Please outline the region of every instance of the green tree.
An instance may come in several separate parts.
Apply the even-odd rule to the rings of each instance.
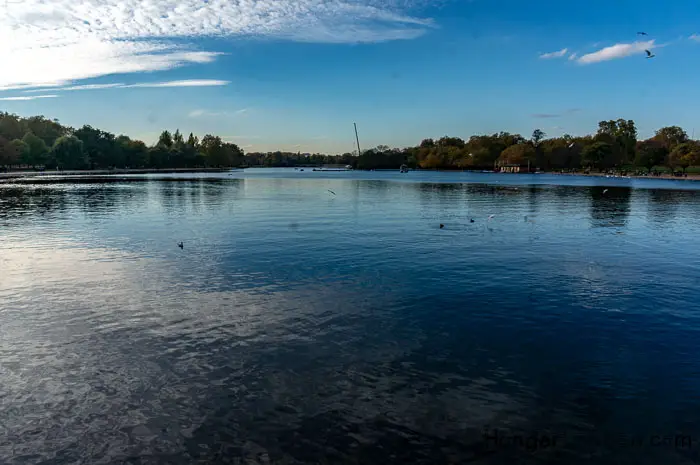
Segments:
[[[535,129],[531,137],[531,141],[534,147],[537,148],[542,140],[546,137],[546,135],[543,131],[539,129]]]
[[[21,140],[30,148],[28,154],[25,154],[25,158],[22,162],[33,167],[43,165],[46,163],[49,150],[44,140],[38,137],[29,131]]]
[[[679,126],[671,126],[667,127],[664,127],[656,131],[655,135],[652,139],[661,143],[669,152],[679,145],[688,142],[689,140],[687,133]]]
[[[589,168],[600,168],[606,159],[609,159],[613,152],[613,148],[612,145],[606,142],[597,141],[592,144],[587,146],[583,149],[581,154],[582,158],[582,163]]]
[[[636,156],[634,162],[636,166],[644,167],[650,170],[655,166],[660,165],[664,163],[669,152],[664,143],[654,139],[651,139],[643,141],[638,141],[636,149]]]
[[[170,132],[166,130],[161,133],[157,145],[160,145],[165,147],[169,149],[173,146],[173,138]]]
[[[30,159],[30,154],[31,154],[29,145],[20,139],[14,139],[10,144],[15,150],[14,156],[16,163],[30,164],[26,162]]]
[[[88,159],[88,162],[91,168],[107,168],[111,166],[124,166],[119,163],[120,155],[114,134],[107,132],[86,125],[77,130],[72,134],[83,142],[83,147]]]
[[[26,126],[21,118],[16,115],[4,112],[0,112],[0,135],[9,140],[21,139],[27,131]]]
[[[56,141],[51,151],[57,167],[64,169],[80,169],[85,167],[87,163],[87,159],[83,150],[83,142],[74,136],[61,136]]]

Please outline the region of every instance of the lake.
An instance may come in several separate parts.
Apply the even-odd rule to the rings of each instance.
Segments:
[[[673,180],[452,173],[345,172],[327,173],[281,169],[261,169],[217,174],[139,175],[89,179],[49,177],[0,185],[0,464],[158,464],[221,463],[246,464],[567,463],[687,464],[700,462],[700,183]]]

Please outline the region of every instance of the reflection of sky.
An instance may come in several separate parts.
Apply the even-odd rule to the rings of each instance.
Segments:
[[[699,249],[689,246],[700,231],[696,192],[667,196],[655,190],[610,189],[610,197],[596,187],[548,186],[529,187],[341,180],[267,179],[238,179],[44,186],[20,191],[0,187],[0,374],[5,381],[0,391],[17,409],[3,424],[12,431],[14,444],[26,451],[46,449],[47,437],[32,430],[53,431],[60,446],[85,428],[116,457],[165,446],[184,451],[216,438],[229,443],[252,441],[273,452],[291,454],[301,437],[310,442],[305,453],[317,446],[322,425],[335,432],[326,438],[342,449],[343,428],[352,422],[358,439],[369,443],[407,435],[418,443],[428,437],[473,437],[486,424],[528,429],[554,424],[557,428],[628,428],[629,420],[665,431],[696,414],[688,403],[700,390],[694,382]],[[638,402],[653,406],[654,413],[639,413]],[[548,407],[559,409],[556,422],[546,415]],[[288,444],[268,442],[270,435],[288,439]],[[376,427],[377,415],[390,427]]]

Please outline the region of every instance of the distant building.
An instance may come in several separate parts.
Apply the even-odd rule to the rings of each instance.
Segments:
[[[525,173],[530,172],[530,168],[526,163],[525,165],[519,164],[503,164],[499,166],[497,171],[504,173]]]

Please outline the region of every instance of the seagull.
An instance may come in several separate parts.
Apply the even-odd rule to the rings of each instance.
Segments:
[[[184,245],[183,242],[180,242],[177,244],[179,248],[184,249]]]
[[[328,192],[333,193],[331,194],[336,195],[336,193],[329,189]]]
[[[487,218],[490,220],[494,218],[496,216],[492,214],[493,215],[491,215]]]
[[[645,32],[637,32],[637,35],[641,35],[645,36],[649,35]]]
[[[569,148],[573,148],[575,144],[575,143],[572,142],[568,147]]]
[[[603,191],[603,195],[604,194],[608,192],[608,189],[604,189]]]
[[[645,50],[645,51],[647,55],[647,59],[655,57],[656,56],[649,51],[650,50]]]

